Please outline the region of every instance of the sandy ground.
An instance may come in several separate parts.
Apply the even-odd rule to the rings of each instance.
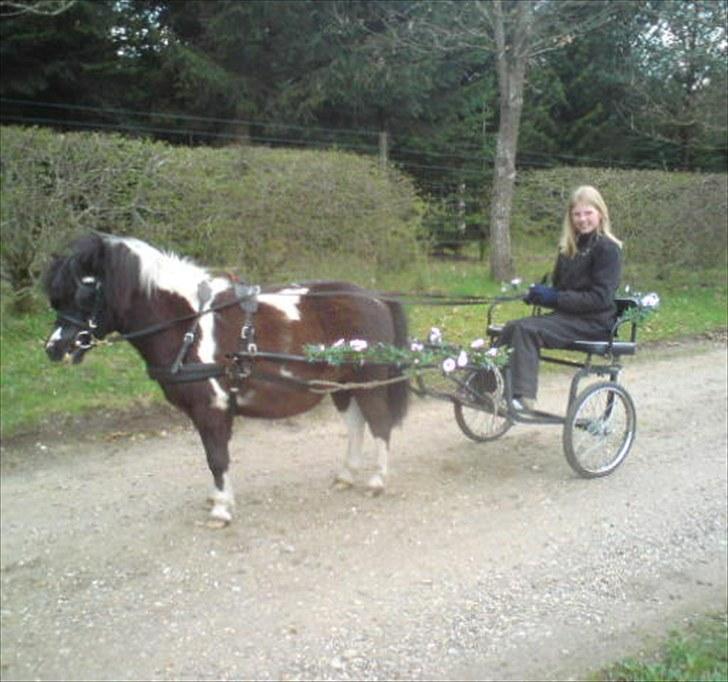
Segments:
[[[638,415],[638,439],[627,461],[611,477],[580,480],[564,461],[560,427],[516,426],[497,442],[476,445],[460,433],[447,403],[415,398],[407,421],[394,435],[390,484],[384,496],[372,498],[357,488],[339,493],[329,487],[346,445],[345,428],[329,406],[294,420],[270,423],[239,420],[232,445],[237,505],[235,522],[223,530],[207,529],[204,497],[211,483],[196,433],[171,421],[137,433],[125,422],[114,431],[67,433],[62,437],[2,445],[1,679],[575,679],[616,658],[641,652],[669,629],[703,612],[726,609],[727,503],[726,347],[721,341],[660,347],[629,360],[623,380],[635,399]],[[565,375],[544,376],[540,406],[563,411],[568,379]]]

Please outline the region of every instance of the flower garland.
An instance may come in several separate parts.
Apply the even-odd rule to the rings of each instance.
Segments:
[[[379,342],[371,344],[364,339],[340,340],[328,347],[322,344],[305,346],[304,351],[309,362],[324,362],[336,366],[346,363],[358,364],[371,363],[389,364],[409,370],[416,371],[438,367],[446,374],[462,369],[479,369],[505,366],[510,350],[504,347],[486,347],[485,339],[475,339],[468,350],[451,344],[444,343],[441,331],[433,326],[428,336],[427,342],[422,342],[416,339],[412,340],[408,347],[399,347]]]
[[[656,292],[652,292],[645,294],[630,291],[630,287],[628,284],[624,290],[623,297],[632,299],[637,305],[626,310],[622,316],[622,320],[636,324],[640,324],[644,322],[659,309],[661,301],[659,296]]]

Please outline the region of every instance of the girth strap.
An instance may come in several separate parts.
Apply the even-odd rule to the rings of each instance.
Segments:
[[[223,376],[227,373],[227,368],[223,365],[215,363],[191,363],[180,366],[174,372],[172,368],[160,367],[147,367],[147,373],[151,379],[166,383],[186,383],[200,381]]]

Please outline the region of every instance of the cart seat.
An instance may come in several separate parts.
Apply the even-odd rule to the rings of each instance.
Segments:
[[[636,354],[637,343],[633,341],[622,341],[614,340],[611,344],[611,350],[609,340],[600,341],[574,340],[571,345],[563,350],[583,352],[599,356],[606,356],[610,351],[613,356],[632,355]],[[498,338],[502,332],[504,325],[500,324],[490,324],[487,329],[487,333],[492,342]]]

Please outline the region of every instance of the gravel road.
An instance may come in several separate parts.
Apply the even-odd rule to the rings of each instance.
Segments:
[[[329,487],[346,445],[345,430],[330,407],[278,424],[239,420],[232,448],[238,509],[234,523],[221,531],[207,528],[204,500],[210,481],[197,435],[188,428],[161,423],[153,430],[67,433],[63,439],[2,445],[1,679],[495,679],[573,679],[620,656],[637,653],[671,628],[701,612],[726,609],[727,505],[726,348],[724,342],[704,341],[647,350],[629,362],[623,378],[638,407],[638,437],[630,457],[611,477],[588,481],[574,476],[563,457],[560,428],[517,426],[493,444],[470,443],[458,430],[448,403],[415,399],[408,419],[394,435],[390,484],[384,496],[371,498],[358,488],[339,492]],[[568,377],[560,374],[544,376],[540,406],[562,411]]]

